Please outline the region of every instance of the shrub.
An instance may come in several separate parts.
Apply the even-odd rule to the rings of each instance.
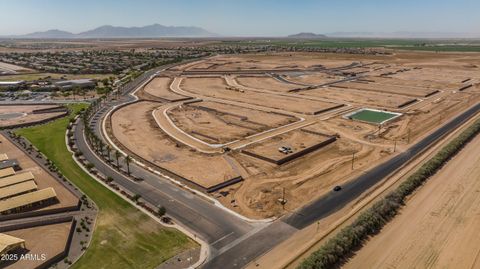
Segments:
[[[387,222],[395,216],[404,203],[406,198],[425,182],[428,178],[434,174],[472,139],[480,132],[480,120],[477,120],[453,140],[445,146],[434,156],[411,175],[394,190],[387,195],[381,200],[375,203],[368,209],[359,215],[353,223],[344,228],[321,247],[303,261],[298,268],[307,269],[311,269],[332,268],[342,262],[364,243],[369,237],[379,232]]]

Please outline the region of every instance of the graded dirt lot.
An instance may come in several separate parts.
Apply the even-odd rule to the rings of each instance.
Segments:
[[[223,99],[260,106],[283,110],[287,112],[292,112],[306,114],[313,114],[320,111],[336,107],[338,104],[319,101],[315,101],[292,97],[282,96],[269,93],[263,93],[251,91],[245,91],[241,92],[233,90],[229,90],[223,78],[196,78],[187,78],[183,80],[181,86],[183,90],[196,94]]]
[[[221,55],[178,66],[167,71],[159,82],[159,88],[193,98],[185,105],[184,101],[170,102],[140,102],[123,107],[113,114],[111,135],[125,149],[147,163],[170,171],[202,186],[211,186],[240,175],[243,181],[223,188],[211,194],[228,208],[252,218],[278,216],[295,209],[330,191],[333,187],[351,180],[363,172],[394,156],[394,144],[397,152],[405,151],[415,142],[480,100],[479,76],[476,63],[480,63],[480,54],[397,52],[390,55],[367,55],[302,53],[285,53]],[[301,128],[337,137],[336,141],[312,152],[279,165],[241,153],[245,149],[256,148],[260,153],[280,157],[278,149],[283,140],[296,149],[318,140],[298,134]],[[347,114],[363,108],[372,108],[402,113],[400,117],[379,125],[343,118]],[[284,210],[277,200],[282,198],[284,188],[287,202]],[[302,84],[315,85],[331,82],[335,84],[319,87],[308,87]],[[139,100],[151,100],[138,91]],[[469,82],[474,85],[461,91]],[[158,93],[151,91],[150,96]]]
[[[480,268],[480,262],[480,234],[478,230],[480,226],[479,214],[480,210],[480,157],[478,153],[480,149],[480,137],[478,136],[469,144],[440,171],[435,175],[417,192],[406,202],[406,207],[377,235],[372,238],[349,261],[343,268]]]
[[[168,114],[176,125],[181,129],[193,136],[208,143],[219,144],[224,144],[271,129],[283,126],[296,121],[295,117],[268,112],[231,105],[227,105],[220,103],[207,101],[178,106],[169,111]],[[222,133],[217,131],[222,129]]]
[[[165,100],[170,101],[174,101],[181,100],[186,98],[186,96],[180,95],[175,93],[171,91],[169,87],[171,83],[172,79],[167,77],[156,77],[144,87],[143,91],[147,92],[146,93]]]
[[[34,180],[37,185],[39,190],[44,188],[53,187],[59,201],[58,203],[37,209],[37,211],[47,210],[57,208],[62,208],[67,207],[74,206],[78,204],[78,198],[68,190],[52,176],[46,171],[40,167],[29,157],[25,153],[19,149],[9,141],[2,135],[0,135],[0,153],[6,153],[10,159],[16,159],[21,166],[22,170],[16,172],[18,173],[31,172],[34,176]]]
[[[378,107],[397,108],[401,105],[415,99],[415,98],[393,94],[379,93],[340,88],[328,87],[324,88],[319,88],[298,92],[302,95],[325,98],[333,100],[337,102],[342,102],[355,103],[361,105],[361,104],[369,106]]]
[[[33,113],[34,110],[51,108],[58,107],[55,105],[20,105],[16,106],[8,105],[0,105],[0,127],[4,127],[14,125],[26,123],[31,123],[36,122],[55,117],[59,115],[63,114],[63,112],[42,113]]]
[[[24,254],[37,255],[38,259],[27,260],[29,259],[20,260],[4,268],[13,269],[36,268],[36,266],[40,266],[44,261],[40,259],[43,254],[47,260],[64,251],[70,230],[71,222],[61,223],[41,226],[5,232],[7,234],[19,238],[24,239],[26,243],[26,247],[28,252]],[[44,240],[48,238],[48,245]]]
[[[260,156],[263,156],[276,161],[281,159],[285,157],[290,154],[294,154],[301,151],[311,147],[325,141],[330,137],[311,131],[307,131],[304,129],[297,129],[292,131],[279,135],[273,137],[267,140],[261,141],[260,143],[252,144],[244,148],[243,151],[247,151]],[[287,147],[291,149],[291,153],[287,154],[282,152],[278,149],[282,147]]]
[[[253,76],[249,77],[245,76],[238,76],[234,79],[241,85],[252,88],[263,89],[274,91],[288,92],[290,90],[300,87],[300,85],[291,84],[278,81],[277,79],[270,77],[263,77]]]
[[[158,107],[159,103],[149,102],[138,102],[127,106],[113,113],[111,118],[113,128],[112,130],[113,134],[123,147],[141,158],[161,167],[168,169],[186,178],[203,186],[208,187],[222,182],[237,176],[237,174],[231,167],[228,161],[222,155],[214,155],[202,154],[181,144],[164,133],[153,119],[152,115],[152,111]]]

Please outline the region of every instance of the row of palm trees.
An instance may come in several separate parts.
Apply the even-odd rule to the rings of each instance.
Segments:
[[[85,134],[88,142],[96,153],[103,158],[105,158],[109,163],[113,162],[113,157],[115,160],[117,169],[120,169],[120,161],[122,158],[126,166],[128,175],[130,175],[130,165],[132,161],[132,157],[128,155],[124,156],[119,150],[115,150],[108,144],[98,137],[89,125],[89,120],[100,108],[101,110],[102,104],[106,101],[107,97],[105,95],[100,98],[93,101],[89,107],[81,114],[81,118],[83,123],[85,127]]]

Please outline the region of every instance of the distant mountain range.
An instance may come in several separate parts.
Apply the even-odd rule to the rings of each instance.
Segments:
[[[480,38],[480,33],[468,33],[446,32],[417,32],[399,31],[396,32],[342,32],[326,33],[330,37],[353,38],[420,38],[418,39],[425,38]]]
[[[327,36],[322,34],[317,34],[309,32],[302,32],[300,33],[286,36],[288,37],[286,38],[303,39],[318,39],[327,38]]]
[[[69,32],[56,29],[42,32],[36,32],[24,35],[8,36],[10,38],[40,38],[44,39],[55,38],[60,39],[83,38],[146,38],[169,37],[213,37],[217,35],[199,27],[188,26],[190,27],[182,26],[166,26],[158,24],[154,24],[141,27],[124,27],[107,25],[76,34]]]

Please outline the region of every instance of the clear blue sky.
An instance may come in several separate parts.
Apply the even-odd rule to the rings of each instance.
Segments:
[[[119,26],[141,26],[156,23],[165,25],[198,26],[222,35],[246,36],[279,36],[305,31],[318,33],[343,32],[391,32],[400,31],[423,32],[447,32],[480,33],[480,0],[327,0],[234,0],[167,0],[76,0],[0,0],[0,35],[20,34],[51,29],[60,29],[76,33],[107,24]]]

